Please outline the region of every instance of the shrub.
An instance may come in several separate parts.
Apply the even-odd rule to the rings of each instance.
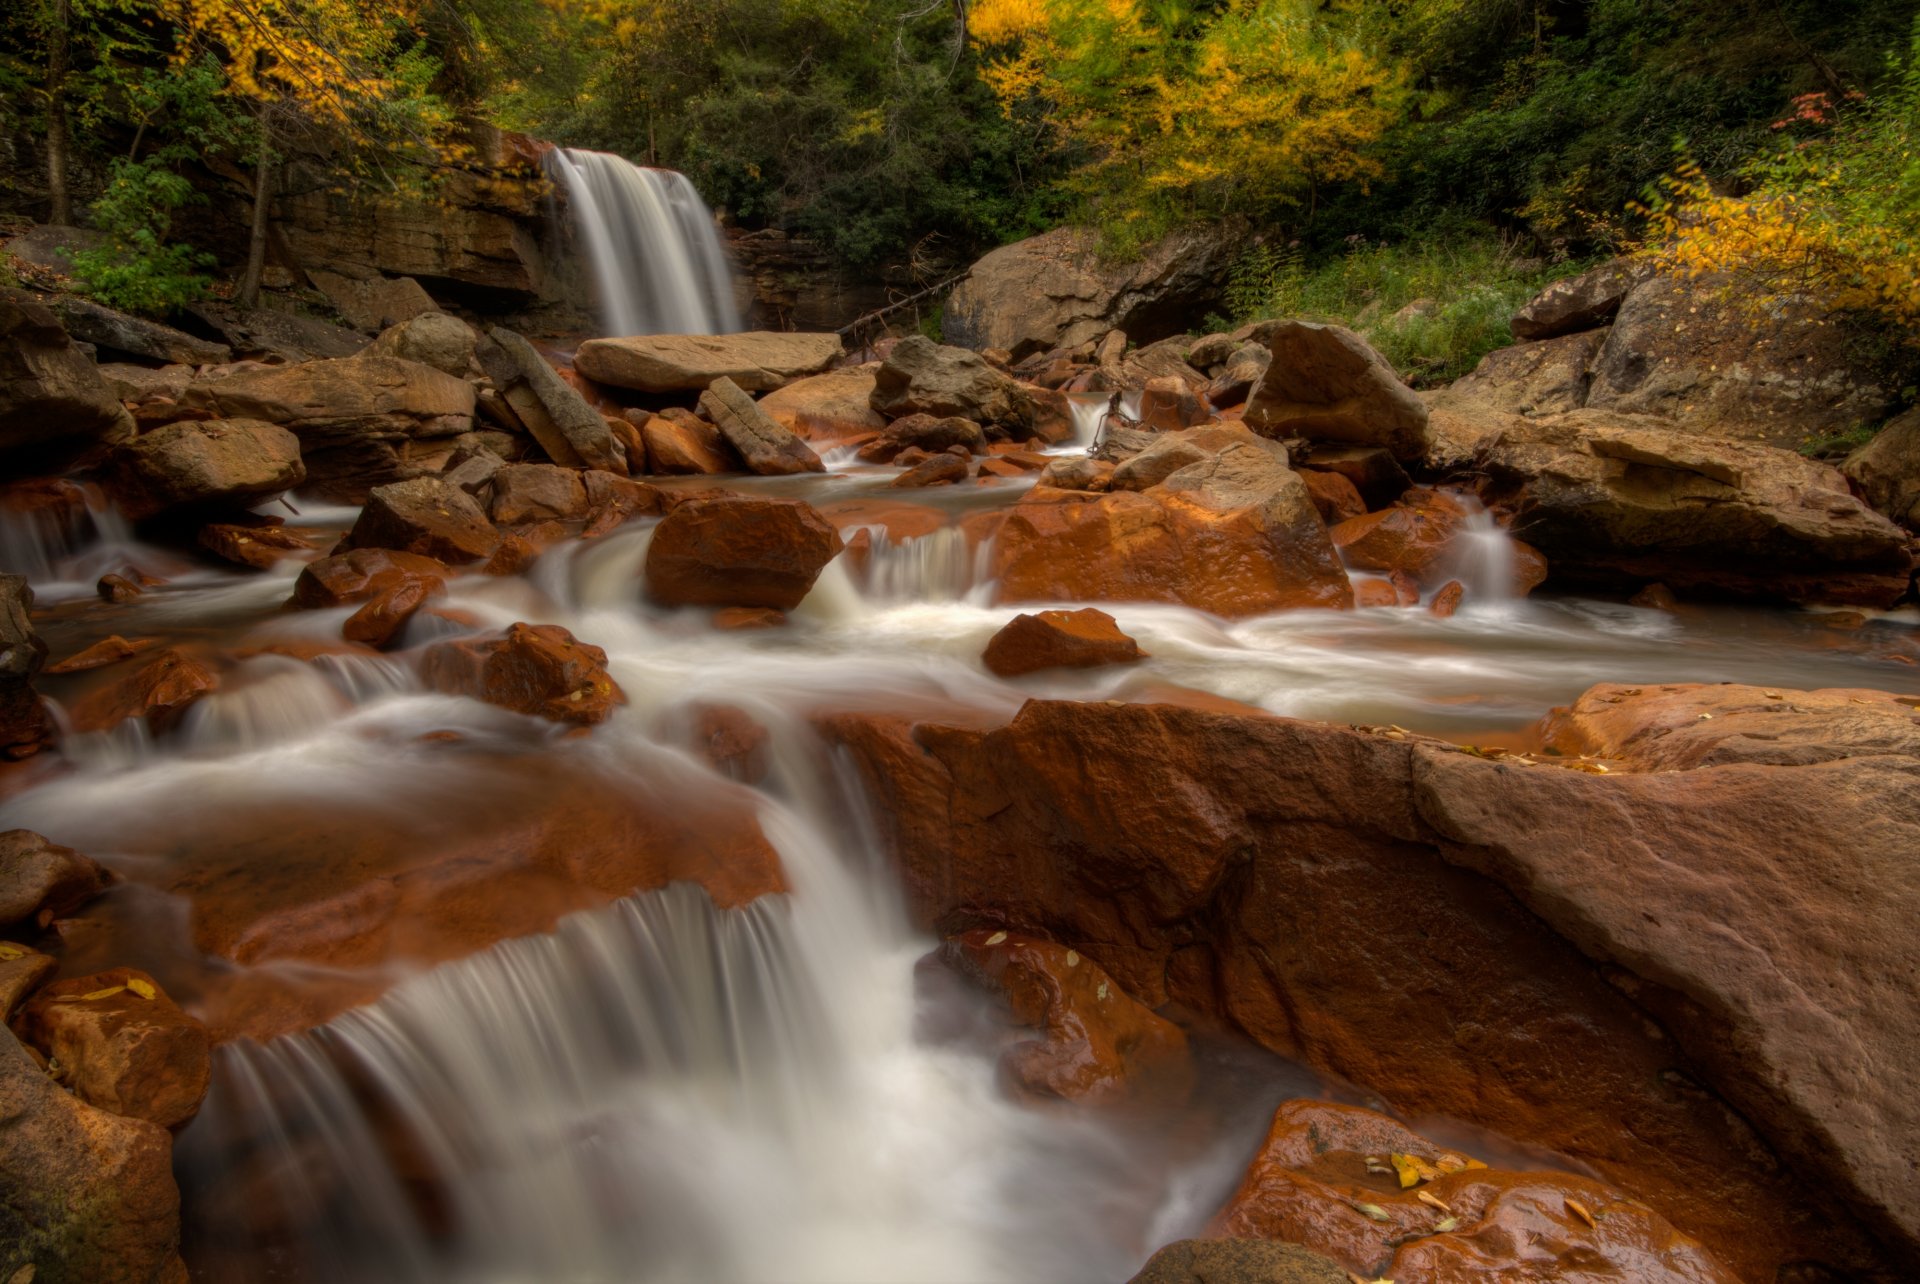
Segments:
[[[213,265],[213,256],[185,244],[167,242],[175,212],[189,204],[206,202],[188,181],[159,162],[115,160],[105,192],[91,207],[93,223],[107,238],[101,246],[73,254],[74,268],[87,293],[104,304],[138,314],[163,315],[203,297],[211,281],[205,270]]]

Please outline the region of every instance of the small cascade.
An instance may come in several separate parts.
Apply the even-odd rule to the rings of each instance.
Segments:
[[[558,148],[546,160],[550,175],[567,189],[575,227],[584,246],[607,335],[732,333],[743,328],[734,293],[732,272],[712,213],[686,176],[674,171],[639,167],[614,154]]]
[[[1096,444],[1106,424],[1113,397],[1113,393],[1071,393],[1068,397],[1074,432],[1073,440],[1047,452],[1055,454],[1075,454],[1087,452]],[[1139,392],[1127,392],[1121,396],[1120,413],[1130,419],[1137,418],[1140,408]]]
[[[26,576],[38,593],[55,597],[69,596],[69,591],[91,593],[95,582],[106,573],[124,572],[130,564],[152,562],[155,553],[138,544],[127,521],[93,488],[57,483],[63,490],[0,504],[0,570]]]
[[[872,543],[867,566],[865,595],[869,601],[897,604],[965,601],[984,578],[982,561],[962,530],[950,526],[895,544],[882,528],[870,528]]]
[[[1457,495],[1457,499],[1470,513],[1455,540],[1449,567],[1452,578],[1458,579],[1466,591],[1465,602],[1479,607],[1514,601],[1515,556],[1512,537],[1496,520],[1493,513],[1476,499],[1467,495]]]

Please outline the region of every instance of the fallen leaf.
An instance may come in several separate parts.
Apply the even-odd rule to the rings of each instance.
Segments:
[[[1378,1205],[1370,1203],[1357,1203],[1352,1205],[1354,1209],[1373,1221],[1381,1223],[1390,1223],[1392,1219],[1385,1209]]]
[[[1449,1215],[1452,1211],[1450,1206],[1429,1191],[1421,1190],[1416,1193],[1416,1199]]]
[[[140,997],[150,1001],[156,999],[156,987],[150,982],[139,977],[129,978],[124,987]]]
[[[1597,1229],[1597,1225],[1594,1215],[1580,1202],[1568,1196],[1564,1201],[1566,1209],[1584,1223],[1591,1229]]]
[[[1460,1223],[1460,1218],[1453,1216],[1448,1216],[1436,1224],[1433,1230],[1437,1233],[1447,1233],[1457,1228]]]
[[[27,952],[24,948],[10,942],[0,941],[0,961],[6,961],[26,956]]]
[[[128,987],[124,985],[116,985],[88,993],[79,997],[77,1001],[84,1002],[100,1000],[124,992]]]
[[[1418,1157],[1406,1154],[1395,1153],[1388,1156],[1398,1174],[1401,1187],[1405,1189],[1411,1188],[1423,1181],[1432,1181],[1443,1175],[1437,1167]]]

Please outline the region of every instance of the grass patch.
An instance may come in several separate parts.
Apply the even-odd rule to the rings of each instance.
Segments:
[[[1862,424],[1812,437],[1799,446],[1799,452],[1809,458],[1828,461],[1842,460],[1874,439],[1884,424]]]

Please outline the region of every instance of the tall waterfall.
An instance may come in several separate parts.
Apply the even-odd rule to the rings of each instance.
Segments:
[[[731,333],[743,328],[733,293],[732,273],[710,210],[686,176],[673,171],[639,167],[613,154],[557,148],[546,161],[551,175],[568,189],[576,229],[583,243],[598,297],[603,328],[611,335],[670,333]]]

